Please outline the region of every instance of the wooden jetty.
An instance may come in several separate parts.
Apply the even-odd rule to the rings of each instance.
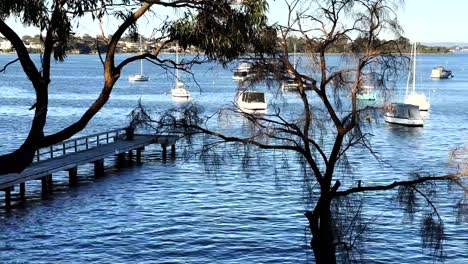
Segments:
[[[131,160],[135,150],[135,157],[137,162],[141,162],[141,154],[145,147],[152,144],[160,144],[162,148],[162,153],[163,159],[167,159],[167,147],[171,146],[171,156],[175,158],[175,144],[178,138],[176,135],[159,135],[135,134],[132,139],[128,139],[126,135],[125,129],[116,129],[110,131],[72,139],[64,141],[46,148],[38,149],[36,152],[33,163],[21,173],[16,173],[0,175],[0,190],[3,190],[5,194],[5,207],[7,210],[11,208],[11,193],[15,186],[19,184],[19,196],[24,201],[26,192],[26,182],[33,180],[41,180],[42,194],[50,192],[53,186],[53,181],[52,177],[53,173],[61,171],[68,171],[69,179],[69,184],[73,185],[77,183],[77,170],[79,165],[90,163],[94,163],[94,172],[95,176],[101,176],[104,172],[104,158],[108,157],[117,156],[119,161],[125,160],[125,156],[128,152],[128,156]]]

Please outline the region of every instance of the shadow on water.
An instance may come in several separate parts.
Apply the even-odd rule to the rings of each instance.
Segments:
[[[422,135],[424,128],[425,127],[411,127],[394,124],[390,124],[386,123],[386,130],[390,132],[394,137],[399,138],[408,138]]]

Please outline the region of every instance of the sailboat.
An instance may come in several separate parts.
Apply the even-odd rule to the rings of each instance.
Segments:
[[[135,82],[144,81],[148,81],[149,79],[149,77],[144,75],[143,70],[143,60],[144,59],[140,60],[140,73],[138,74],[130,75],[129,77],[129,81]],[[142,39],[141,35],[139,39],[140,45],[140,52],[142,55],[143,51],[142,43]]]
[[[428,99],[424,94],[416,92],[416,57],[417,49],[416,47],[417,45],[415,41],[412,46],[412,60],[413,64],[412,75],[412,87],[410,87],[410,81],[411,73],[409,70],[408,74],[406,90],[406,96],[404,102],[406,104],[410,104],[419,106],[419,110],[422,111],[428,111],[430,107],[430,104]]]
[[[299,85],[296,81],[293,75],[289,73],[288,74],[285,80],[282,81],[282,91],[297,91]],[[294,45],[293,62],[294,68],[296,68],[296,45],[294,42]]]
[[[179,71],[177,67],[176,69],[176,81],[175,86],[172,90],[172,97],[177,98],[183,98],[187,99],[191,96],[190,92],[186,89],[185,85],[186,84],[179,80]],[[176,64],[178,64],[178,46],[176,46]]]

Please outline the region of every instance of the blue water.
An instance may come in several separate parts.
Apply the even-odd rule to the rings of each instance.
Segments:
[[[179,142],[177,148],[177,160],[164,162],[158,145],[145,150],[143,165],[117,170],[112,159],[106,160],[106,177],[94,179],[91,166],[79,167],[80,182],[77,188],[68,188],[65,172],[53,176],[56,184],[53,196],[42,200],[37,182],[28,183],[27,202],[9,212],[0,211],[0,263],[55,263],[59,262],[138,263],[307,263],[313,259],[306,234],[307,222],[303,215],[305,206],[304,197],[303,174],[293,155],[284,163],[281,153],[255,152],[256,158],[245,168],[241,154],[233,150],[230,158],[216,170],[207,172],[203,162],[193,155],[189,143]],[[352,185],[360,178],[366,185],[387,183],[408,177],[409,173],[416,171],[435,175],[456,171],[456,165],[448,160],[450,149],[468,141],[468,54],[418,56],[417,90],[430,95],[432,107],[428,114],[424,128],[401,128],[389,125],[380,120],[373,120],[370,131],[373,135],[369,141],[385,163],[379,162],[363,149],[352,150],[348,157],[353,170],[337,172],[344,182]],[[413,224],[392,199],[394,192],[366,195],[363,216],[370,226],[364,243],[365,252],[363,257],[373,263],[432,263],[432,259],[421,249],[417,214]],[[53,64],[49,116],[46,127],[48,133],[57,131],[76,120],[94,100],[102,87],[102,67],[96,55],[70,55],[64,64]],[[145,70],[151,81],[143,83],[129,83],[126,76],[139,71],[139,62],[128,66],[115,86],[109,102],[81,134],[98,132],[125,126],[126,116],[140,99],[155,115],[183,103],[171,100],[170,90],[174,82],[172,73],[145,62]],[[2,138],[0,152],[6,152],[18,146],[28,131],[33,112],[27,110],[34,102],[34,92],[19,65],[9,66],[5,74],[0,74],[0,131]],[[234,101],[237,87],[231,78],[233,66],[226,68],[213,64],[193,66],[197,83],[185,74],[195,102],[203,105],[207,114]],[[444,220],[448,238],[444,248],[449,263],[468,263],[468,223],[456,224],[452,208],[460,193],[453,190],[449,192],[442,185],[436,204]],[[267,91],[267,100],[294,113],[298,110],[299,99],[292,94],[278,95],[276,89],[259,86],[259,90]],[[455,79],[437,81],[429,78],[431,67],[441,64],[454,72]],[[246,124],[238,117],[223,121],[221,129],[228,133],[236,133]],[[395,100],[402,100],[405,81],[399,81],[394,96]],[[0,55],[0,66],[15,57],[11,55]]]

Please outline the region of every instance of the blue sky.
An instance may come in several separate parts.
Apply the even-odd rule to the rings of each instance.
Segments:
[[[405,3],[398,12],[398,16],[405,32],[405,36],[414,41],[423,42],[468,42],[468,0],[406,0]],[[270,8],[269,18],[271,22],[275,22],[284,23],[286,19],[286,6],[283,0],[269,0]],[[77,32],[81,34],[89,32],[91,36],[98,33],[98,25],[88,22],[80,23],[80,28]],[[23,28],[19,23],[16,23],[10,18],[7,23],[20,32],[20,35],[32,35],[37,34],[37,31]],[[145,30],[145,35],[149,35],[151,31],[149,28]],[[109,27],[116,24],[112,21],[108,21]],[[145,24],[143,20],[140,27],[145,29]],[[110,30],[105,34],[110,34]],[[170,10],[169,13],[174,13]]]
[[[413,41],[424,42],[468,42],[468,0],[406,0],[404,5],[398,11],[398,18],[403,27],[405,36]],[[287,8],[283,0],[278,0],[274,1],[270,1],[270,20],[282,22],[279,18],[283,18],[285,15],[284,13]]]

